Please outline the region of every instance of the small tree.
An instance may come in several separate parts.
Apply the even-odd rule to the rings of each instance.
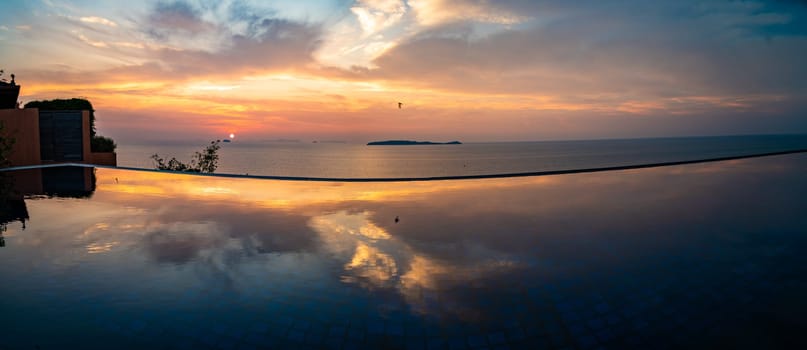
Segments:
[[[200,172],[209,173],[213,173],[216,169],[218,165],[218,160],[219,158],[218,151],[220,148],[220,140],[215,140],[217,141],[212,141],[210,145],[205,148],[202,153],[195,152],[194,157],[191,162],[192,166]]]
[[[201,152],[195,152],[189,164],[183,163],[172,157],[166,164],[165,159],[154,153],[151,158],[155,163],[156,170],[163,170],[203,173],[213,173],[216,169],[218,165],[218,151],[220,148],[220,140],[214,140]]]
[[[117,146],[113,139],[104,136],[96,135],[91,140],[91,148],[92,152],[114,152]]]

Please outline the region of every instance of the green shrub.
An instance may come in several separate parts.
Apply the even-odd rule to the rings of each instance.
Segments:
[[[115,142],[110,138],[98,135],[95,135],[91,140],[91,152],[114,152],[117,146]]]
[[[212,142],[201,152],[195,152],[195,153],[189,164],[182,163],[175,158],[172,158],[166,163],[164,159],[157,154],[152,155],[151,158],[155,163],[156,170],[165,170],[202,173],[213,173],[217,168],[219,156],[217,152],[220,148],[220,139]]]

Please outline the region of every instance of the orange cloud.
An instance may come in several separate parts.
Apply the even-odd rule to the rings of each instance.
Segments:
[[[715,133],[806,130],[799,116],[807,90],[800,53],[807,48],[807,40],[800,36],[776,36],[774,40],[762,40],[752,29],[762,25],[787,25],[793,16],[758,16],[732,4],[728,9],[698,9],[685,19],[672,19],[660,10],[648,10],[647,18],[632,18],[619,9],[548,2],[435,0],[431,1],[365,0],[346,7],[346,18],[318,23],[278,17],[274,13],[226,4],[204,8],[180,1],[144,7],[146,12],[124,19],[105,13],[71,13],[54,15],[50,21],[7,25],[8,29],[24,25],[40,28],[35,31],[4,30],[3,35],[16,35],[10,50],[0,51],[0,60],[19,62],[23,68],[14,70],[22,86],[23,100],[80,96],[89,97],[99,111],[101,131],[108,134],[192,137],[238,130],[240,135],[374,139],[381,137],[519,140],[523,139],[601,137],[687,133]],[[710,21],[710,11],[726,11],[733,14],[720,21]],[[739,26],[749,27],[749,35],[730,30]]]

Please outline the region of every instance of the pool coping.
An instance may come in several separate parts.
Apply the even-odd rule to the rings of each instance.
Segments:
[[[541,176],[572,174],[600,172],[638,169],[714,162],[792,154],[807,153],[807,148],[783,151],[758,153],[734,156],[707,158],[700,159],[615,166],[585,168],[527,172],[491,174],[446,176],[424,177],[371,178],[345,178],[257,175],[222,173],[203,173],[172,171],[122,166],[113,166],[76,163],[64,163],[0,168],[0,173],[13,171],[65,167],[72,167],[97,168],[136,171],[154,172],[159,173],[216,177],[292,181],[335,182],[405,182],[428,181],[467,180]]]

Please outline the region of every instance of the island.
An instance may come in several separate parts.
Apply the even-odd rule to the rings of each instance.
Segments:
[[[366,144],[371,146],[376,145],[453,145],[462,144],[458,141],[442,142],[420,141],[401,140],[388,140],[384,141],[373,141]]]

